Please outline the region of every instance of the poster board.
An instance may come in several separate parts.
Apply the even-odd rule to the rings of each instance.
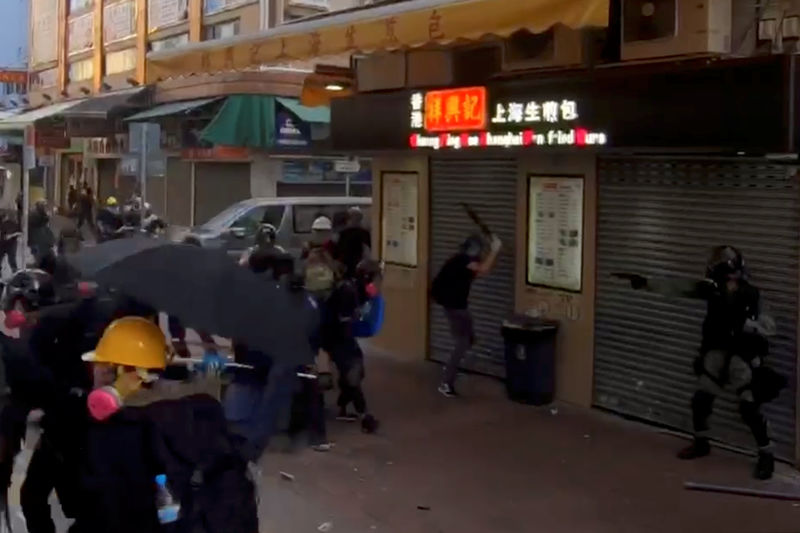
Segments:
[[[415,172],[390,172],[383,172],[381,176],[382,190],[382,231],[381,258],[388,263],[408,267],[417,267],[418,263],[417,251],[418,243],[418,189],[419,175]]]
[[[575,292],[580,292],[582,288],[584,182],[583,176],[555,176],[529,175],[528,184],[527,284]]]

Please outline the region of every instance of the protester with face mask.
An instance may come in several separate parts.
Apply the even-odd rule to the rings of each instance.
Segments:
[[[733,246],[718,246],[712,250],[707,265],[705,279],[698,281],[690,280],[650,278],[629,274],[615,274],[615,276],[629,279],[634,289],[652,291],[668,296],[680,296],[705,300],[707,304],[707,312],[702,327],[702,341],[699,355],[694,362],[694,370],[698,378],[698,387],[692,398],[691,405],[695,437],[692,444],[679,452],[678,458],[688,460],[703,457],[710,453],[709,430],[708,422],[716,397],[727,387],[735,391],[739,398],[739,413],[752,433],[758,448],[758,458],[754,474],[757,479],[770,479],[774,470],[774,458],[767,422],[761,411],[761,406],[775,398],[786,384],[786,380],[763,363],[769,349],[768,338],[776,333],[775,321],[763,311],[759,289],[749,282],[742,254]]]
[[[94,389],[85,401],[92,419],[87,436],[87,450],[82,465],[80,495],[90,504],[81,509],[76,525],[81,532],[152,533],[167,531],[190,531],[200,533],[252,533],[258,530],[255,488],[248,476],[246,462],[239,454],[227,430],[221,405],[211,396],[197,393],[191,382],[168,382],[162,376],[168,361],[166,337],[156,324],[142,317],[126,316],[111,322],[94,350],[84,355],[83,360],[93,363]],[[159,511],[157,477],[167,486],[177,510],[167,524]]]
[[[457,397],[455,382],[461,362],[475,341],[472,316],[468,308],[469,295],[473,281],[478,277],[487,275],[491,272],[502,245],[498,237],[492,236],[489,245],[489,250],[485,251],[483,237],[475,235],[468,238],[461,245],[458,253],[453,256],[444,264],[432,283],[431,296],[436,303],[442,306],[449,324],[454,345],[453,352],[445,367],[443,380],[438,390],[445,397]]]

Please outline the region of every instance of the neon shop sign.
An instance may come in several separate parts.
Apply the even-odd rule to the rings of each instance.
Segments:
[[[487,93],[485,87],[475,87],[448,90],[413,93],[410,98],[410,125],[412,132],[409,139],[410,148],[451,149],[491,147],[569,147],[604,146],[609,142],[606,132],[591,130],[582,126],[578,101],[572,99],[520,100],[505,100],[497,102],[489,110]]]

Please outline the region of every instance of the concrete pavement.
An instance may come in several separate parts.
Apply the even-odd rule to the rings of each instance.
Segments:
[[[435,393],[440,367],[427,363],[411,365],[373,356],[368,361],[367,393],[373,408],[383,423],[379,436],[362,435],[355,425],[332,422],[328,428],[337,446],[328,454],[308,451],[292,454],[269,453],[261,460],[262,532],[312,532],[329,522],[335,532],[356,533],[376,531],[404,533],[479,533],[582,532],[589,533],[662,532],[743,533],[800,531],[800,504],[688,492],[681,485],[688,480],[800,492],[800,485],[793,470],[783,465],[776,479],[765,484],[750,480],[751,458],[716,450],[710,458],[692,463],[676,461],[673,454],[685,442],[650,428],[598,412],[561,406],[537,408],[513,404],[505,398],[501,382],[471,375],[461,382],[463,399],[448,400]],[[280,471],[291,473],[295,481],[282,480]]]

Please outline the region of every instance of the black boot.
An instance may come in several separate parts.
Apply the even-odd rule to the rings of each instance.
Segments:
[[[709,455],[711,450],[709,440],[705,438],[695,438],[691,445],[679,451],[677,455],[678,458],[684,460],[691,460],[701,458]]]
[[[757,462],[754,472],[754,477],[759,480],[768,480],[772,478],[774,471],[774,456],[771,452],[759,451]]]

